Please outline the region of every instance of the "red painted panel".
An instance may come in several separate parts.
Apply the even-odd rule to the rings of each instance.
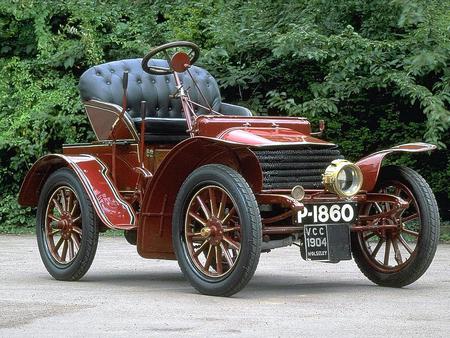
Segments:
[[[215,137],[227,129],[235,127],[250,128],[248,127],[257,128],[288,128],[306,135],[310,135],[311,129],[309,121],[304,118],[296,117],[258,117],[254,116],[250,117],[234,116],[219,116],[206,115],[198,117],[195,124],[195,128],[198,136]]]
[[[363,174],[363,184],[361,189],[369,192],[373,190],[376,184],[378,176],[381,166],[383,160],[385,156],[391,153],[398,152],[409,152],[413,153],[431,151],[437,148],[436,146],[431,144],[425,143],[411,143],[409,144],[404,144],[392,147],[388,149],[377,152],[363,158],[356,163],[360,168]]]
[[[235,128],[230,128],[218,135],[218,138],[229,142],[245,144],[251,146],[279,146],[297,144],[315,144],[332,145],[334,144],[309,136],[288,128],[247,128],[237,127]]]
[[[262,176],[261,169],[255,155],[246,148],[235,144],[231,144],[215,139],[200,137],[193,137],[175,146],[164,159],[155,173],[151,181],[149,181],[145,189],[145,194],[141,209],[143,217],[139,219],[137,248],[140,255],[147,258],[174,258],[172,243],[172,217],[174,202],[180,187],[188,175],[200,166],[213,163],[218,163],[226,165],[241,173],[255,192],[260,192],[262,185]]]
[[[68,166],[72,168],[79,178],[87,193],[101,221],[108,227],[127,230],[135,228],[136,224],[136,217],[134,212],[130,205],[123,199],[112,182],[108,174],[108,168],[98,159],[93,156],[89,155],[68,156],[57,154],[51,154],[43,157],[35,163],[26,176],[21,188],[19,195],[19,203],[22,205],[28,205],[33,206],[37,205],[38,195],[42,186],[49,175],[60,167]]]

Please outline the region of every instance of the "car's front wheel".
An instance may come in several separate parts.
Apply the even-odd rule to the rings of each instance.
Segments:
[[[175,204],[173,218],[173,246],[181,269],[188,280],[199,292],[209,295],[222,296],[229,296],[239,291],[246,285],[253,275],[258,263],[261,249],[261,221],[258,206],[253,193],[249,186],[242,176],[234,170],[224,165],[213,164],[203,166],[195,170],[186,180],[180,189]]]
[[[440,222],[437,204],[431,188],[419,174],[410,168],[391,165],[382,168],[377,182],[376,191],[385,194],[397,196],[410,204],[400,215],[390,213],[392,205],[386,202],[373,202],[365,204],[361,214],[371,216],[373,225],[390,225],[390,229],[382,230],[370,230],[352,234],[352,249],[354,258],[359,268],[371,281],[382,286],[401,287],[413,283],[426,271],[433,259],[438,243]]]
[[[62,168],[51,174],[43,187],[38,204],[36,229],[38,246],[42,260],[49,273],[57,280],[78,280],[88,271],[96,253],[98,238],[98,218],[90,200],[75,173],[67,168]]]

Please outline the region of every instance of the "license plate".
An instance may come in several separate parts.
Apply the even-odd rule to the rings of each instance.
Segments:
[[[307,260],[322,260],[329,261],[328,236],[328,232],[327,225],[305,225],[304,234],[305,252]]]
[[[356,221],[358,213],[357,212],[357,204],[352,202],[347,203],[333,203],[311,204],[305,204],[304,209],[298,212],[297,217],[297,222],[300,224],[328,224],[349,223],[353,223]]]

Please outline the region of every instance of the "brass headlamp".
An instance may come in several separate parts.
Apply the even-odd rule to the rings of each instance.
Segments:
[[[359,167],[349,161],[341,159],[337,159],[332,161],[330,165],[326,169],[323,175],[323,183],[326,190],[342,197],[351,197],[357,194],[361,188],[363,181],[362,173]]]

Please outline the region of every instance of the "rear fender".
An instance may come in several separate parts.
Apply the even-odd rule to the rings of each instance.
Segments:
[[[136,224],[136,216],[131,206],[125,201],[121,197],[108,175],[108,169],[103,162],[91,155],[85,155],[69,156],[57,154],[51,154],[40,158],[32,167],[27,174],[20,189],[18,203],[24,206],[37,206],[40,193],[44,184],[50,175],[50,174],[63,167],[69,167],[75,172],[89,197],[100,220],[109,228],[127,230],[135,228]]]
[[[172,246],[172,216],[175,199],[182,184],[191,172],[201,166],[214,163],[226,165],[239,172],[246,180],[256,194],[262,190],[262,172],[258,161],[254,153],[245,146],[226,142],[218,139],[203,137],[193,137],[175,146],[164,159],[151,180],[147,184],[142,205],[142,217],[139,224],[137,249],[141,256],[149,258],[174,258]]]
[[[356,164],[361,169],[363,176],[363,184],[361,189],[369,192],[373,190],[375,187],[380,170],[382,162],[385,156],[392,153],[401,152],[415,153],[431,151],[437,148],[435,145],[426,143],[411,143],[400,145],[384,150],[374,153],[359,160]]]

